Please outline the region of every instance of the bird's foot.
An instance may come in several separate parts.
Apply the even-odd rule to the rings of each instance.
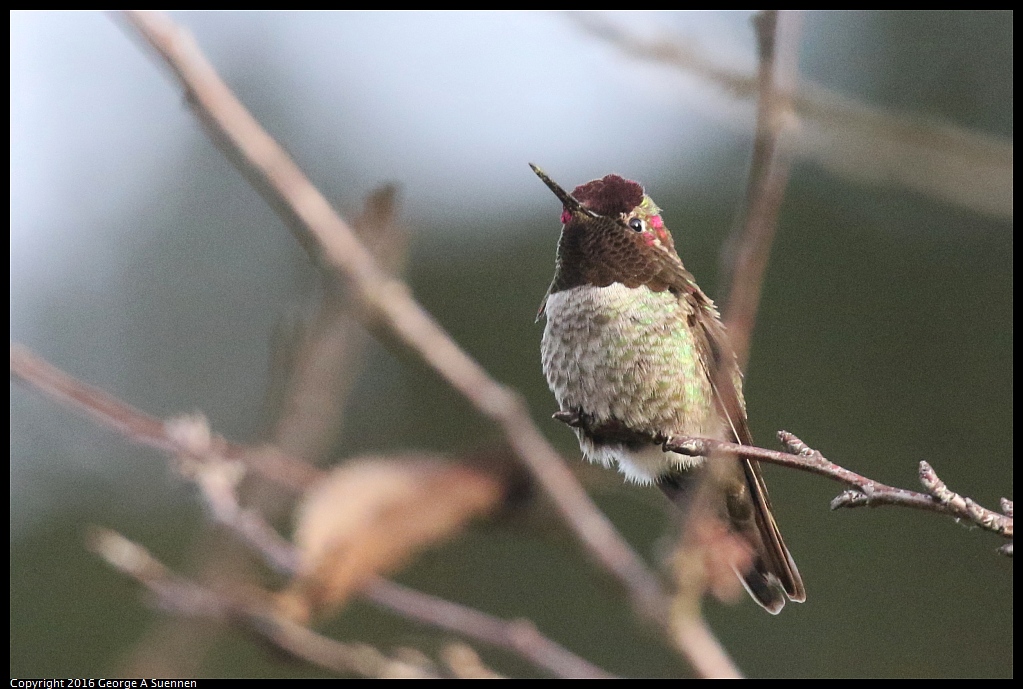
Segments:
[[[694,457],[706,456],[709,451],[707,444],[703,439],[684,436],[667,436],[660,433],[657,437],[656,442],[660,444],[665,452],[671,452]]]
[[[585,429],[588,425],[588,420],[580,408],[572,410],[559,410],[552,415],[553,419],[561,422],[571,427]]]

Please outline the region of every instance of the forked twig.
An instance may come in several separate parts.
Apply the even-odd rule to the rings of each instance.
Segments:
[[[181,616],[214,620],[231,624],[262,637],[291,654],[314,665],[342,674],[356,674],[368,677],[413,677],[430,678],[439,676],[434,669],[389,656],[368,645],[344,643],[321,635],[280,615],[271,603],[254,592],[249,594],[227,593],[197,584],[172,573],[144,548],[113,531],[96,528],[89,538],[91,548],[111,566],[136,580],[154,595],[160,607]]]
[[[971,522],[981,528],[1011,540],[1013,536],[1012,501],[1003,498],[1001,502],[1003,514],[984,508],[972,500],[949,490],[926,461],[920,463],[920,480],[926,492],[922,493],[886,485],[858,474],[828,460],[791,433],[782,430],[777,436],[789,451],[784,452],[720,441],[708,438],[678,437],[666,439],[663,446],[666,450],[689,456],[705,456],[720,455],[739,456],[805,471],[837,481],[851,487],[831,502],[831,508],[894,505],[938,513]],[[1006,551],[1003,547],[1002,551],[1011,556],[1011,547]]]

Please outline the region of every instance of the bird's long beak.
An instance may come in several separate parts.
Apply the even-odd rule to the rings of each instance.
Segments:
[[[584,207],[582,204],[549,177],[544,171],[534,164],[530,163],[529,165],[534,172],[551,190],[562,202],[565,209],[574,215],[579,215],[591,217],[599,217],[599,215],[593,211]]]

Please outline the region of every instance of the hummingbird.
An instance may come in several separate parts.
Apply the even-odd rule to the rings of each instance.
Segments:
[[[664,444],[674,436],[713,437],[751,446],[753,442],[747,421],[741,373],[717,309],[684,266],[658,208],[640,184],[614,174],[579,185],[569,194],[532,163],[532,169],[563,204],[554,278],[539,309],[537,319],[546,318],[541,347],[542,369],[560,408],[553,417],[573,427],[586,460],[616,468],[632,483],[657,485],[676,505],[684,509],[708,460],[665,451]],[[757,461],[741,457],[716,461],[734,462],[721,486],[720,511],[730,528],[750,549],[753,564],[736,573],[753,599],[773,615],[779,613],[787,600],[805,601],[805,587],[773,516],[766,486]]]

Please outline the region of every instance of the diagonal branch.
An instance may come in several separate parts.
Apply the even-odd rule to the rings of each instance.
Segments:
[[[364,596],[378,605],[409,618],[440,628],[446,629],[489,644],[515,652],[539,667],[549,669],[556,677],[571,678],[607,679],[614,677],[604,670],[575,655],[541,634],[530,621],[522,619],[507,621],[461,605],[411,589],[378,577],[364,592]]]
[[[90,418],[99,425],[106,427],[137,443],[174,455],[188,450],[180,444],[181,439],[173,436],[163,421],[149,415],[102,390],[78,380],[39,357],[26,348],[12,342],[10,349],[10,375],[58,402]],[[304,462],[292,458],[271,447],[252,448],[232,443],[219,435],[211,440],[217,444],[225,458],[243,460],[247,467],[269,479],[298,491],[302,490],[322,475],[320,471]]]
[[[569,526],[597,560],[629,590],[637,607],[649,618],[660,622],[664,620],[665,595],[658,579],[598,509],[533,422],[520,395],[497,382],[449,336],[412,296],[406,284],[384,272],[352,231],[278,143],[259,124],[215,72],[189,34],[162,15],[130,11],[126,16],[132,25],[169,65],[185,90],[190,104],[217,142],[229,150],[229,155],[271,200],[273,206],[284,211],[300,241],[314,255],[337,270],[361,304],[366,321],[385,327],[471,402],[477,410],[500,427],[520,460],[528,467]]]

